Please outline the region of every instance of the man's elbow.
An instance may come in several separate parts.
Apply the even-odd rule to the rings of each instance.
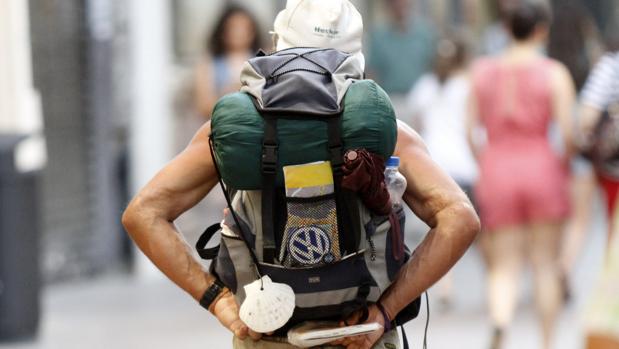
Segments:
[[[458,227],[458,233],[470,243],[471,243],[475,240],[481,229],[481,225],[479,217],[474,209],[471,204],[468,203],[457,206],[455,214],[457,218],[456,220]]]
[[[139,196],[132,200],[122,215],[121,222],[127,233],[132,237],[133,237],[136,232],[140,230],[140,227],[144,225],[147,218],[147,206]]]
[[[127,233],[131,234],[131,232],[135,230],[139,220],[138,219],[136,204],[132,201],[123,213],[121,218],[121,222]]]

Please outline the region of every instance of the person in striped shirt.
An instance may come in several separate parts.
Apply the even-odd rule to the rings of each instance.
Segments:
[[[586,83],[581,95],[581,105],[580,116],[581,128],[585,137],[592,135],[597,124],[604,112],[610,109],[614,105],[619,105],[619,51],[607,54],[601,58],[591,73]],[[619,171],[598,171],[597,175],[599,182],[603,189],[606,197],[608,218],[612,217],[615,211],[619,197]],[[610,223],[609,225],[609,232],[613,230]]]

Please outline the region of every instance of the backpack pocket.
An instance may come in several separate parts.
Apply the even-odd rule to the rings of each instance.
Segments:
[[[347,256],[336,262],[312,268],[289,268],[268,264],[261,264],[260,268],[264,274],[269,275],[273,281],[287,284],[294,290],[296,298],[296,308],[290,324],[296,324],[303,321],[316,320],[341,320],[345,314],[364,308],[367,301],[374,302],[380,297],[380,291],[369,270],[364,259],[363,250],[358,253]]]
[[[401,208],[388,216],[373,216],[368,213],[369,217],[364,225],[366,234],[366,247],[365,258],[371,273],[381,289],[383,293],[394,279],[400,269],[406,262],[410,256],[410,252],[404,243],[404,235],[405,217],[404,210]]]
[[[407,263],[411,255],[411,253],[404,243],[405,214],[403,209],[399,208],[389,216],[373,216],[367,211],[365,228],[366,232],[366,244],[367,248],[365,254],[366,263],[372,276],[380,289],[381,294],[391,285],[400,269]],[[397,324],[401,325],[417,317],[421,306],[421,298],[417,298],[406,307],[397,315],[395,320]]]
[[[244,286],[256,280],[256,270],[249,251],[244,243],[238,236],[234,236],[222,233],[220,248],[218,256],[211,265],[211,269],[217,276],[235,295],[240,305],[245,296]]]
[[[289,268],[296,268],[317,267],[333,263],[341,259],[335,194],[308,198],[299,198],[287,197],[287,218],[282,237],[279,258],[282,265]]]

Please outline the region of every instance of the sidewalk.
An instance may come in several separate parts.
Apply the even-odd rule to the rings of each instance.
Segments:
[[[52,287],[46,292],[43,305],[44,311],[39,339],[34,343],[0,345],[1,349],[134,348],[166,349],[171,348],[230,348],[230,335],[221,328],[216,320],[167,280],[139,280],[130,276],[117,275],[92,281]],[[461,291],[456,298],[456,306],[450,314],[442,314],[436,307],[432,307],[429,335],[429,348],[440,349],[486,349],[490,330],[483,302],[483,282],[478,256],[472,251],[456,268],[456,285]],[[510,332],[508,349],[536,348],[539,334],[533,311],[526,301],[524,309],[520,311]],[[557,336],[556,348],[567,349],[580,349],[581,336],[576,314],[580,298],[575,304],[563,313]],[[425,302],[421,318],[406,326],[412,348],[421,348],[425,315]],[[582,294],[582,287],[578,286],[578,294]]]

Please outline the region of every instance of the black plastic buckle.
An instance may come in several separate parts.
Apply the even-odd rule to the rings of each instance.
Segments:
[[[340,175],[342,174],[342,170],[341,168],[344,164],[342,152],[342,146],[340,145],[334,145],[329,147],[330,154],[331,160],[331,165],[335,176]]]
[[[278,149],[278,144],[263,144],[262,161],[262,169],[263,173],[271,174],[275,174],[277,169]]]

